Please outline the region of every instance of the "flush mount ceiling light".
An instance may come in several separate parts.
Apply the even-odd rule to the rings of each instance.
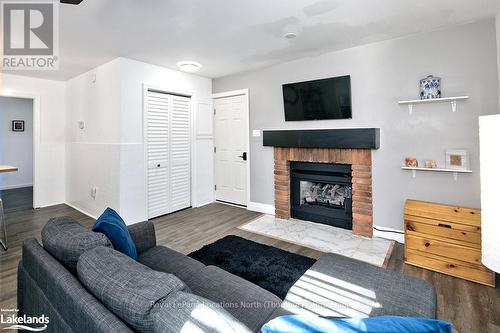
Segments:
[[[289,33],[285,33],[283,37],[286,39],[293,39],[297,37],[297,34],[293,32],[287,32]]]
[[[203,66],[199,63],[194,61],[181,61],[177,63],[177,67],[181,70],[187,72],[195,72],[201,69],[202,67]]]

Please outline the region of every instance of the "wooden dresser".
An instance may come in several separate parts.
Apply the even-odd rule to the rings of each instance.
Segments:
[[[481,211],[477,209],[472,209],[440,204],[411,200],[406,200],[404,215],[405,225],[405,263],[483,284],[495,287],[495,273],[481,264]]]

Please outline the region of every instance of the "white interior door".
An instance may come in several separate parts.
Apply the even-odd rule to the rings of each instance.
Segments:
[[[148,218],[153,218],[186,208],[191,207],[191,99],[187,97],[174,95],[148,90],[146,98],[146,124],[147,156]]]
[[[216,193],[216,200],[247,206],[247,202],[248,140],[248,115],[245,95],[239,95],[237,96],[225,97],[215,99],[215,171]]]

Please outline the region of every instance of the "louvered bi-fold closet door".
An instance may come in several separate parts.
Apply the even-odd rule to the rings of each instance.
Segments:
[[[147,134],[147,158],[148,168],[147,172],[148,184],[148,218],[154,218],[166,214],[170,212],[170,183],[169,179],[170,163],[169,153],[170,139],[169,133],[170,129],[170,119],[172,100],[172,96],[162,93],[147,91],[147,124],[146,128]]]
[[[146,126],[148,174],[148,217],[152,218],[190,207],[191,203],[191,104],[191,98],[152,91],[147,91],[147,115]]]
[[[170,135],[170,160],[171,164],[170,175],[171,182],[170,186],[171,207],[171,211],[175,211],[186,208],[191,206],[191,172],[190,168],[191,164],[191,99],[187,97],[172,95],[172,101]]]

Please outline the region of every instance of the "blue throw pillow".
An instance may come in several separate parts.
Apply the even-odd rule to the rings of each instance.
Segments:
[[[125,223],[118,213],[111,208],[107,208],[97,220],[92,229],[93,231],[100,232],[107,236],[115,249],[127,255],[137,261],[138,256],[136,247]]]
[[[452,333],[452,325],[447,322],[423,318],[388,316],[361,318],[342,318],[336,319],[314,318],[309,318],[297,315],[289,315],[276,318],[265,324],[261,329],[262,333],[363,333]]]

